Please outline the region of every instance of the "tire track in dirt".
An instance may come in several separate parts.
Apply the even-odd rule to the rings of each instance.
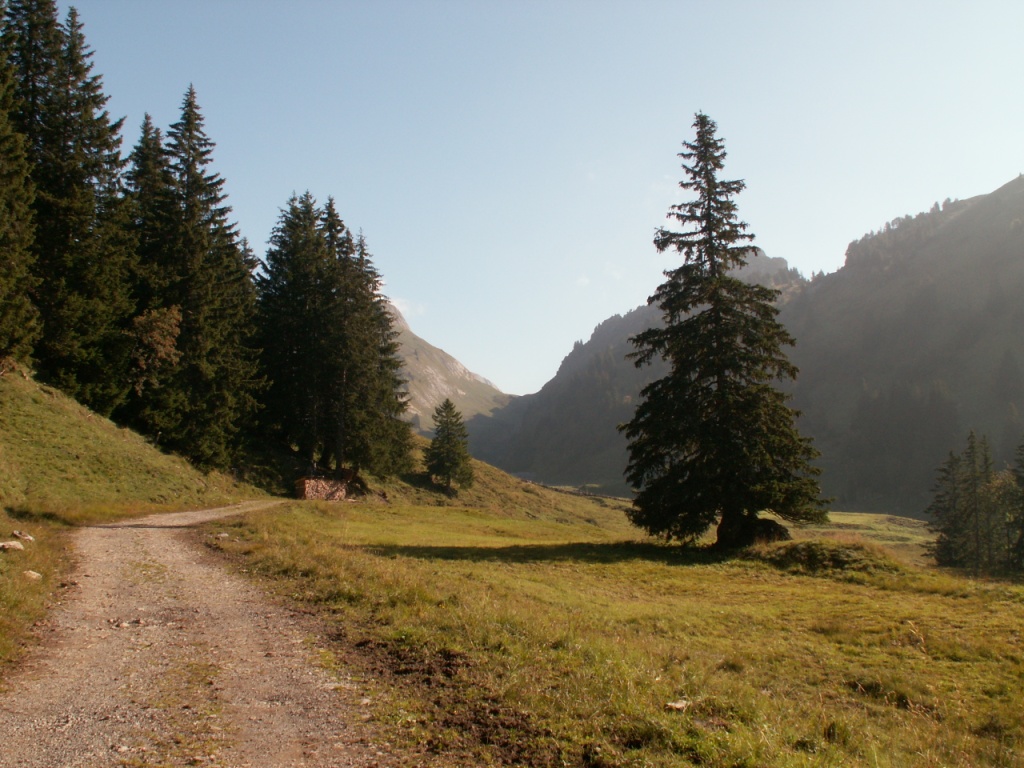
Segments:
[[[358,767],[400,765],[388,746],[374,743],[373,726],[365,720],[360,683],[342,674],[336,680],[315,662],[307,620],[277,605],[244,580],[221,567],[194,542],[188,527],[235,514],[260,502],[219,509],[159,515],[78,531],[75,539],[78,567],[63,602],[42,627],[43,641],[11,678],[0,698],[0,768],[90,768],[94,766],[158,766],[203,765],[229,768]]]

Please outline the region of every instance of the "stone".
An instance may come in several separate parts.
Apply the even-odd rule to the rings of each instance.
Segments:
[[[13,532],[13,536],[24,541],[33,542],[35,541],[34,537],[26,533],[21,531],[15,530]]]
[[[0,542],[0,551],[17,550],[24,550],[25,548],[23,544],[19,541],[9,541],[5,542]]]
[[[42,579],[42,575],[39,573],[32,570],[27,570],[23,572],[24,576],[30,580],[37,581]]]

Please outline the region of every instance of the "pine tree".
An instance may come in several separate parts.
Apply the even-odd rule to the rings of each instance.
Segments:
[[[468,448],[468,434],[460,413],[448,398],[435,409],[433,416],[434,436],[425,454],[425,461],[428,472],[434,480],[439,480],[449,494],[453,494],[453,482],[463,488],[470,488],[474,479]]]
[[[262,424],[295,447],[313,470],[334,470],[339,476],[356,475],[363,469],[382,476],[407,468],[410,443],[408,426],[399,419],[405,407],[395,335],[380,289],[380,280],[362,238],[354,239],[338,214],[332,199],[321,210],[309,192],[290,200],[273,233],[265,261],[264,275],[259,278],[259,321],[264,370],[270,382]]]
[[[342,279],[350,286],[352,330],[347,339],[349,361],[345,378],[349,385],[349,392],[346,398],[349,419],[360,427],[354,434],[351,430],[343,450],[346,459],[357,470],[362,467],[379,476],[386,476],[408,470],[411,466],[411,434],[409,426],[402,418],[407,408],[397,330],[385,296],[381,292],[382,278],[375,266],[363,234],[359,233],[354,240],[354,252],[350,260],[340,259],[339,263],[348,275]]]
[[[37,282],[32,273],[33,257],[32,247],[34,228],[32,212],[33,192],[24,139],[16,130],[13,123],[14,91],[13,71],[7,61],[6,51],[0,51],[0,374],[7,360],[28,363],[33,345],[39,334],[38,312],[29,297]],[[5,11],[0,3],[0,16]]]
[[[937,534],[932,553],[939,565],[962,566],[965,551],[969,548],[965,545],[969,540],[964,484],[964,469],[962,457],[951,451],[948,457],[937,470],[937,477],[933,490],[933,500],[925,512],[933,519],[932,528]]]
[[[265,258],[263,274],[257,281],[259,297],[258,325],[264,372],[269,381],[261,422],[278,433],[287,444],[296,445],[301,456],[314,472],[319,469],[327,430],[330,426],[328,408],[330,400],[329,382],[337,353],[328,337],[329,304],[336,296],[326,238],[321,230],[321,212],[309,192],[299,198],[291,197],[273,232]]]
[[[636,490],[631,520],[651,533],[682,541],[694,541],[718,521],[717,542],[722,547],[742,546],[762,536],[784,533],[758,517],[764,511],[792,521],[820,521],[826,516],[811,461],[817,456],[809,440],[799,435],[793,423],[797,414],[786,405],[787,397],[774,385],[798,373],[781,349],[794,341],[776,319],[775,290],[742,282],[729,273],[745,264],[752,237],[737,217],[733,197],[744,188],[744,182],[719,180],[726,153],[713,121],[703,114],[695,115],[696,137],[680,155],[687,177],[680,186],[697,194],[693,201],[673,206],[668,216],[684,228],[680,232],[659,229],[654,240],[658,250],[674,249],[685,257],[683,265],[665,273],[668,278],[649,300],[661,308],[665,327],[647,330],[632,339],[637,351],[632,355],[638,368],[661,356],[669,363],[670,373],[645,388],[633,419],[622,428],[630,442],[627,478]]]
[[[227,219],[231,209],[225,205],[224,180],[209,170],[214,144],[206,135],[194,88],[189,88],[183,101],[181,117],[169,130],[165,148],[172,185],[169,217],[157,226],[167,229],[165,249],[158,248],[144,257],[143,275],[162,268],[166,285],[153,284],[161,307],[179,309],[181,321],[176,343],[177,363],[159,388],[153,388],[137,409],[146,432],[159,436],[159,443],[184,454],[202,466],[227,467],[238,449],[241,430],[247,426],[257,407],[256,393],[261,385],[257,370],[257,353],[252,343],[256,293],[251,275],[257,261]]]
[[[974,574],[1020,572],[1024,563],[1024,445],[1017,449],[1017,464],[1010,470],[995,472],[987,439],[970,432],[964,450],[959,454],[952,453],[939,468],[933,499],[926,512],[932,519],[931,528],[936,534],[933,554],[938,565],[967,569]]]
[[[4,36],[15,72],[18,129],[25,135],[36,194],[33,206],[36,226],[33,250],[37,285],[33,297],[42,317],[43,333],[36,348],[38,374],[101,413],[110,413],[126,395],[130,343],[126,333],[134,313],[131,291],[134,269],[134,254],[121,193],[120,121],[110,121],[100,76],[92,74],[91,57],[76,10],[70,8],[64,26],[58,24],[55,4],[47,0],[14,0],[8,10]]]
[[[179,284],[183,276],[182,266],[171,247],[176,209],[173,180],[161,130],[153,124],[150,114],[145,114],[140,137],[129,157],[129,167],[126,175],[128,200],[130,204],[131,228],[137,245],[138,265],[138,276],[135,288],[139,311],[168,307],[180,292]]]

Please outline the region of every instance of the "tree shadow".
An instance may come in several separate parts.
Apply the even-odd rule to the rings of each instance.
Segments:
[[[594,564],[613,564],[636,561],[678,566],[690,566],[720,563],[730,559],[730,554],[710,547],[680,546],[643,542],[613,542],[607,543],[572,542],[559,544],[513,545],[502,547],[474,546],[421,546],[387,545],[366,547],[369,552],[386,557],[402,557],[427,560],[482,562],[497,562],[517,564],[571,562]]]

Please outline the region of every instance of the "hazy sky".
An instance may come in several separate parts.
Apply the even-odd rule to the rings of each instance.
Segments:
[[[553,376],[562,358],[603,319],[643,304],[678,257],[657,254],[650,240],[671,204],[684,200],[678,154],[699,109],[716,121],[728,152],[725,176],[747,181],[737,205],[760,247],[808,274],[842,267],[846,244],[896,217],[926,210],[936,201],[988,193],[1024,171],[1024,4],[1018,0],[805,2],[532,0],[80,0],[76,3],[115,117],[125,116],[125,152],[135,144],[145,111],[164,129],[177,119],[185,90],[194,84],[239,228],[260,256],[288,196],[309,190],[321,201],[332,194],[347,225],[364,231],[391,298],[402,308],[414,331],[512,394],[534,392]]]

